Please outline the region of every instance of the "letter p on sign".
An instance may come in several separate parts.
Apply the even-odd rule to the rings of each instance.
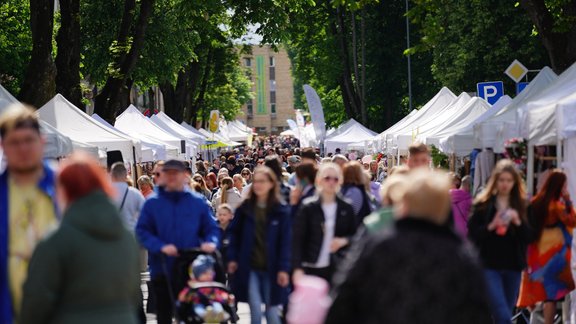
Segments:
[[[492,82],[485,82],[477,84],[477,92],[478,96],[484,99],[492,105],[498,101],[498,99],[504,95],[504,87],[502,81],[496,81]]]

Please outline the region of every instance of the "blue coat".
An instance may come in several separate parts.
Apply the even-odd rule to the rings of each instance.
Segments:
[[[8,204],[9,200],[8,169],[0,177],[0,323],[13,323],[13,315],[10,290],[8,283],[8,255],[9,233],[9,208]],[[37,187],[48,196],[49,196],[54,203],[55,212],[57,212],[55,194],[55,172],[46,164],[44,164],[43,178],[39,182]]]
[[[168,244],[173,244],[179,249],[199,248],[202,243],[213,243],[218,244],[220,235],[218,226],[214,220],[210,208],[198,194],[187,191],[181,192],[167,192],[160,188],[157,194],[149,198],[144,204],[135,230],[138,240],[149,252],[149,259],[150,273],[152,278],[164,275],[162,255],[161,251],[162,247]],[[168,269],[172,269],[173,258],[167,257]]]
[[[287,295],[287,289],[280,287],[277,283],[277,273],[283,271],[289,273],[291,256],[291,232],[290,207],[284,204],[277,204],[270,209],[267,214],[266,247],[266,260],[271,283],[271,305],[283,304]],[[230,238],[230,243],[228,247],[228,261],[238,262],[238,268],[232,280],[232,289],[239,301],[248,302],[248,285],[251,268],[251,256],[255,233],[255,218],[254,209],[249,201],[245,202],[237,208],[234,218],[229,228]]]

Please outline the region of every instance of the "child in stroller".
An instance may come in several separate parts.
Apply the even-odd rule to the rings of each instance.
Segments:
[[[214,282],[215,274],[214,267],[216,263],[215,259],[209,255],[198,255],[189,267],[189,275],[190,279],[187,284],[180,292],[178,296],[178,315],[180,321],[184,323],[221,323],[229,321],[235,322],[237,318],[235,310],[235,302],[234,295],[230,293],[226,286],[218,282]]]

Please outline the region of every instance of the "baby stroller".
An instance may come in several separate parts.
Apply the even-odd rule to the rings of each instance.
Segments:
[[[211,253],[207,253],[199,249],[189,249],[187,250],[179,250],[179,255],[175,260],[172,271],[169,277],[172,283],[170,288],[174,290],[170,293],[172,300],[177,323],[181,324],[220,323],[236,323],[238,319],[235,301],[232,293],[226,285],[226,276],[221,256],[218,251]],[[208,282],[196,282],[189,284],[190,279],[189,270],[191,264],[201,255],[211,256],[215,260],[214,267],[214,281]],[[198,302],[207,307],[212,303],[213,294],[205,292],[212,292],[214,291],[225,293],[231,297],[227,301],[221,303],[225,315],[217,322],[212,321],[206,322],[204,318],[197,313]],[[187,293],[194,296],[194,302],[182,302],[176,297],[186,288]]]

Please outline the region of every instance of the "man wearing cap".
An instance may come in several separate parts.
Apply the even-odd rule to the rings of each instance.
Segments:
[[[296,177],[295,170],[298,165],[300,165],[301,161],[301,160],[300,156],[294,155],[293,155],[288,158],[288,165],[287,170],[290,174],[290,176],[288,180],[288,184],[293,187],[296,186]]]
[[[144,205],[136,227],[136,234],[139,241],[149,252],[149,258],[150,274],[157,302],[157,316],[158,324],[167,324],[172,323],[172,305],[165,270],[170,271],[174,261],[174,257],[178,256],[178,251],[183,249],[200,248],[204,251],[210,253],[216,249],[219,239],[219,229],[213,218],[209,207],[200,196],[184,189],[184,181],[186,176],[184,163],[176,160],[170,160],[165,163],[161,171],[165,186],[158,188],[158,194],[148,199]]]

